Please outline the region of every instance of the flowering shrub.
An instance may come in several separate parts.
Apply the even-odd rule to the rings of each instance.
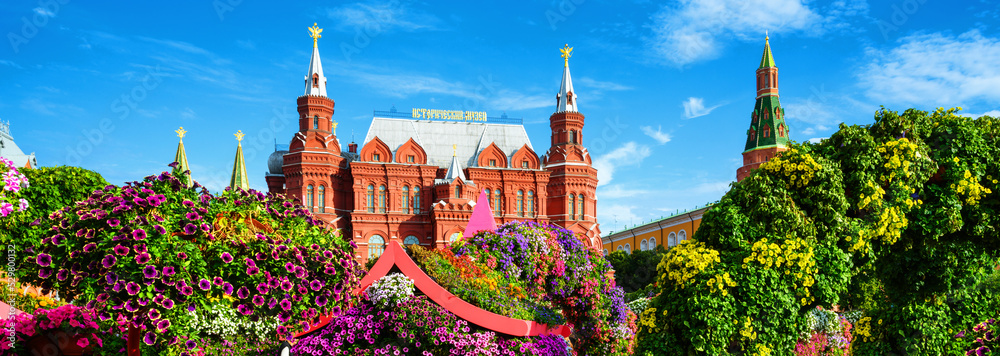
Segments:
[[[569,348],[564,338],[557,335],[516,338],[506,337],[490,331],[480,330],[434,303],[424,296],[408,298],[400,304],[384,309],[377,308],[367,299],[346,310],[323,328],[299,340],[291,349],[291,355],[511,355],[570,355]]]
[[[566,321],[573,326],[572,342],[576,353],[588,355],[624,355],[632,353],[636,331],[635,316],[625,304],[623,291],[614,284],[613,269],[598,250],[586,247],[581,239],[568,230],[552,225],[541,225],[531,222],[503,224],[494,232],[481,232],[470,238],[461,240],[450,247],[456,256],[469,257],[481,270],[491,273],[500,273],[508,281],[516,281],[513,286],[524,289],[524,297],[519,299],[538,305],[550,305],[553,310],[561,310]]]
[[[826,310],[818,306],[804,314],[801,324],[805,329],[800,334],[800,338],[795,348],[795,356],[845,356],[849,354],[853,336],[851,332],[852,326],[847,317],[832,311]]]
[[[73,343],[82,348],[86,348],[92,345],[103,346],[104,341],[99,335],[99,328],[98,319],[93,311],[70,304],[66,304],[53,309],[37,309],[34,314],[18,313],[11,318],[3,318],[0,322],[5,330],[9,330],[12,325],[15,332],[13,350],[7,339],[0,343],[0,350],[4,355],[11,354],[28,354],[32,352],[29,348],[28,341],[35,337],[45,337],[56,342]],[[72,339],[73,335],[79,338]],[[37,352],[42,350],[33,350]]]
[[[219,299],[211,300],[207,308],[203,308],[192,313],[192,318],[188,328],[201,331],[201,339],[195,341],[196,349],[210,355],[220,354],[225,355],[259,355],[277,347],[281,340],[273,335],[279,323],[276,317],[265,317],[255,321],[247,320],[240,315],[237,310],[230,307],[233,297],[224,297]],[[186,345],[187,340],[181,338]]]
[[[395,306],[413,296],[415,287],[413,281],[401,273],[393,273],[383,277],[376,281],[365,291],[366,295],[375,306],[385,309]]]
[[[16,211],[21,212],[25,210],[29,207],[28,201],[19,197],[19,193],[22,188],[27,188],[29,185],[27,178],[20,172],[13,162],[0,156],[0,178],[2,178],[2,186],[0,190],[0,218],[9,217],[7,216]]]
[[[14,305],[17,309],[25,313],[30,314],[34,313],[37,309],[43,308],[46,309],[58,307],[66,304],[64,301],[58,300],[43,294],[37,293],[37,289],[27,288],[22,284],[18,283],[14,297],[16,302]]]
[[[960,339],[967,340],[967,349],[964,355],[971,356],[981,356],[994,350],[1000,350],[1000,333],[996,326],[996,319],[992,318],[975,325],[972,329],[972,331],[968,336],[964,330],[955,335],[955,339]]]
[[[312,217],[305,209],[295,206],[283,197],[254,191],[228,190],[215,197],[195,183],[190,189],[178,179],[179,172],[165,173],[120,187],[110,186],[93,192],[89,199],[53,213],[49,232],[24,268],[36,271],[26,282],[48,289],[58,290],[62,296],[87,301],[102,320],[114,320],[120,317],[134,327],[144,328],[142,341],[162,354],[168,352],[189,353],[203,335],[201,330],[189,327],[196,311],[207,307],[211,300],[231,296],[229,307],[251,321],[274,317],[278,318],[277,337],[287,337],[295,330],[304,328],[321,313],[338,310],[350,302],[349,291],[357,285],[359,274],[357,264],[351,255],[352,246]]]

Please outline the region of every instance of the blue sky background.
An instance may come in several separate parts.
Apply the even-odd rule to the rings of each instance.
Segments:
[[[454,2],[378,1],[282,4],[240,0],[116,3],[51,0],[0,2],[0,119],[11,122],[15,140],[25,152],[35,152],[41,165],[69,164],[95,170],[115,185],[161,171],[174,157],[178,125],[190,131],[184,141],[195,178],[215,191],[228,184],[236,143],[232,134],[242,129],[251,187],[266,190],[263,174],[275,140],[286,145],[297,128],[295,98],[301,95],[312,43],[306,28],[315,22],[325,29],[319,45],[342,145],[364,138],[374,110],[421,108],[477,110],[523,118],[534,148],[541,154],[549,147],[548,118],[554,108],[562,67],[558,49],[567,43],[575,49],[570,62],[580,110],[587,118],[583,139],[600,171],[598,214],[604,233],[717,200],[734,180],[754,102],[754,78],[768,30],[780,77],[780,94],[794,141],[826,137],[841,123],[868,124],[881,104],[893,110],[962,106],[966,115],[1000,114],[1000,7],[988,1],[898,1],[692,0],[676,2],[568,0],[549,2]]]

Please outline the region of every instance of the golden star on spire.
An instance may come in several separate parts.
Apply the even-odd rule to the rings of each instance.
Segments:
[[[336,135],[336,129],[338,125],[337,121],[332,121],[332,130],[334,135]]]
[[[241,144],[241,142],[243,139],[245,135],[246,134],[243,134],[241,130],[237,130],[239,131],[233,136],[236,136],[237,141]]]
[[[457,144],[453,144],[453,156],[457,156]]]
[[[562,59],[563,57],[564,59],[564,66],[568,66],[568,60],[571,56],[571,52],[573,48],[568,46],[568,44],[566,44],[564,48],[560,49]]]
[[[184,130],[183,127],[181,127],[177,130],[175,130],[178,136],[181,140],[182,141],[187,131]]]
[[[317,45],[317,40],[321,37],[321,33],[324,29],[318,28],[317,23],[314,22],[314,26],[313,27],[309,27],[309,29],[311,33],[310,37],[314,39],[314,47],[318,46]]]

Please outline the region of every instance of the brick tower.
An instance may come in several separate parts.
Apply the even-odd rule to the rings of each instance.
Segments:
[[[345,178],[350,183],[350,178],[347,172],[347,161],[341,154],[341,148],[336,136],[336,122],[332,120],[335,102],[327,96],[326,79],[323,72],[317,44],[321,30],[314,25],[310,30],[315,43],[305,83],[304,94],[297,98],[299,129],[290,142],[288,153],[283,155],[281,164],[286,194],[299,200],[303,205],[317,216],[339,228],[346,228],[348,219],[340,219],[347,211],[340,211],[334,207],[350,206],[353,192],[345,189]],[[267,181],[269,186],[281,184],[277,176]]]
[[[779,153],[786,150],[788,145],[788,130],[785,120],[785,113],[779,102],[778,87],[778,69],[775,64],[769,44],[769,38],[766,37],[764,51],[759,67],[756,71],[756,103],[751,116],[751,125],[747,132],[747,140],[743,154],[743,166],[737,170],[737,181],[744,179],[755,169]]]
[[[544,158],[545,169],[551,172],[550,179],[547,185],[547,214],[551,222],[588,238],[590,245],[600,246],[600,231],[596,216],[596,206],[597,170],[593,168],[591,158],[583,143],[584,115],[579,112],[577,106],[577,96],[573,88],[568,62],[572,49],[567,45],[561,50],[564,61],[564,69],[560,89],[557,95],[557,105],[556,112],[550,116],[551,145]]]

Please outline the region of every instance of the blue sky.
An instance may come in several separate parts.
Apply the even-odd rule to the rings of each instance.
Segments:
[[[231,173],[237,129],[248,135],[244,145],[252,188],[267,189],[263,177],[274,140],[287,144],[296,129],[295,98],[301,94],[312,47],[307,28],[315,22],[325,29],[319,43],[330,96],[335,100],[339,137],[345,148],[352,136],[363,140],[374,110],[421,108],[474,110],[523,118],[536,152],[544,153],[549,139],[547,118],[553,111],[562,68],[558,49],[567,44],[575,48],[570,63],[580,111],[586,115],[584,139],[600,172],[598,215],[605,233],[720,199],[734,179],[754,103],[754,78],[768,30],[780,77],[781,104],[786,108],[791,138],[797,141],[826,137],[841,123],[869,123],[880,104],[894,110],[962,106],[966,114],[1000,113],[1000,7],[987,1],[946,2],[919,0],[878,1],[692,0],[676,2],[572,0],[549,2],[439,2],[395,1],[263,3],[258,1],[224,0],[98,4],[66,0],[4,1],[0,8],[0,119],[11,122],[14,138],[25,152],[35,152],[41,165],[67,164],[93,169],[116,185],[162,171],[173,158],[177,140],[173,131],[182,125],[189,132],[184,141],[195,178],[215,191],[225,186]]]

